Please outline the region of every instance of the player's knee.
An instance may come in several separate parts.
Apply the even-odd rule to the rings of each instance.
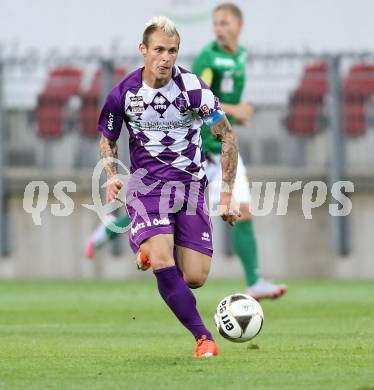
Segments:
[[[205,283],[208,275],[202,274],[198,275],[195,275],[185,276],[185,281],[190,288],[192,289],[196,289],[202,287]]]
[[[189,288],[193,289],[197,289],[203,286],[205,282],[206,281],[198,280],[191,280],[193,281],[188,281],[186,282],[189,287]]]
[[[141,249],[147,258],[150,260],[152,268],[155,269],[165,268],[166,267],[174,265],[174,261],[173,257],[168,250],[162,250],[162,248],[151,248],[144,246],[146,247],[141,247]]]
[[[173,257],[165,255],[161,255],[161,254],[157,256],[153,256],[149,257],[151,264],[152,268],[155,269],[160,269],[175,265],[175,263]]]
[[[143,243],[140,247],[141,250],[144,254],[150,261],[153,269],[158,269],[163,268],[174,265],[173,251],[173,247],[172,243],[169,243],[168,240],[159,239],[157,240],[148,240]]]

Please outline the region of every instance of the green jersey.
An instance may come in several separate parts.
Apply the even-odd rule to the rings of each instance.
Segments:
[[[203,48],[203,49],[195,59],[192,66],[192,72],[203,78],[207,83],[214,94],[219,98],[222,103],[233,104],[239,104],[241,100],[241,96],[245,85],[245,73],[247,52],[243,47],[239,47],[237,53],[233,55],[221,49],[217,42],[214,41]],[[201,134],[202,134],[203,149],[206,154],[217,154],[221,153],[221,144],[210,132],[206,126],[203,126]],[[236,118],[228,116],[230,123],[234,123]]]

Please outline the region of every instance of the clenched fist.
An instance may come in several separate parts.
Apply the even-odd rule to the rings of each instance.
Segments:
[[[235,200],[231,192],[221,192],[220,205],[221,216],[223,220],[228,222],[230,225],[234,225],[240,216],[239,205]]]
[[[117,176],[114,176],[107,180],[106,194],[106,198],[107,202],[110,202],[114,201],[117,197],[123,185],[122,181],[119,180]]]

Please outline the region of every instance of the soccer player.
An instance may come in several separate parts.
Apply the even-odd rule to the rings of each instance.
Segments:
[[[239,45],[239,38],[243,23],[243,17],[240,8],[231,3],[224,3],[216,7],[213,12],[213,23],[216,40],[206,45],[193,62],[192,71],[201,77],[219,99],[222,107],[226,114],[231,124],[246,124],[250,119],[252,110],[250,104],[241,101],[241,97],[245,83],[245,74],[247,53],[245,49]],[[240,204],[240,210],[241,216],[238,222],[233,226],[232,239],[234,250],[240,259],[245,272],[247,288],[246,293],[256,299],[275,298],[280,296],[287,292],[287,286],[274,284],[259,277],[257,244],[254,232],[252,216],[250,212],[250,197],[249,184],[246,170],[239,154],[236,180],[233,192],[235,198]],[[221,143],[210,132],[205,125],[202,129],[203,149],[208,161],[206,172],[209,182],[218,183],[221,177]],[[211,201],[218,204],[220,191],[217,187],[212,193]]]
[[[110,228],[110,224],[112,224],[119,228],[124,228],[128,227],[130,222],[130,218],[125,214],[120,216],[116,218],[113,214],[108,214],[105,221],[96,228],[91,235],[86,245],[85,251],[88,258],[93,258],[97,250],[102,247],[111,240],[118,237],[119,233],[116,232]]]
[[[252,111],[251,106],[245,102],[241,102],[241,97],[245,84],[246,50],[239,45],[239,38],[243,23],[242,11],[235,4],[225,3],[216,7],[213,12],[213,21],[216,40],[207,45],[195,59],[193,63],[193,72],[201,77],[219,99],[224,110],[232,124],[245,124],[249,121]],[[234,190],[236,200],[240,202],[241,217],[239,222],[233,227],[232,238],[234,250],[240,259],[244,269],[246,282],[246,293],[259,300],[277,298],[287,292],[287,286],[274,284],[259,276],[257,243],[253,225],[253,217],[250,212],[250,194],[247,173],[242,160],[239,154],[237,178]],[[221,143],[212,135],[207,126],[202,127],[202,147],[207,158],[207,168],[206,173],[210,184],[216,184],[220,182],[221,166],[220,162],[221,150]],[[91,236],[86,248],[87,257],[93,257],[96,249],[118,235],[104,225],[100,225]],[[112,217],[111,222],[118,227],[128,226],[129,220],[125,214],[116,219]],[[214,203],[219,204],[220,192],[219,187],[214,186],[210,200]]]
[[[207,183],[204,167],[204,156],[201,151],[200,127],[203,121],[208,124],[211,132],[222,144],[222,189],[220,202],[222,218],[231,224],[235,223],[240,214],[234,205],[232,193],[237,168],[237,143],[231,126],[214,95],[204,82],[195,75],[175,65],[179,49],[180,37],[173,22],[164,16],[151,19],[144,31],[139,49],[144,59],[144,66],[131,73],[109,93],[99,119],[99,129],[102,133],[100,148],[107,177],[107,202],[115,201],[123,185],[118,176],[117,166],[113,159],[117,158],[117,140],[124,120],[129,133],[129,145],[132,175],[128,185],[126,201],[131,223],[129,241],[140,262],[152,268],[156,278],[160,295],[178,319],[193,335],[197,341],[195,357],[205,357],[218,355],[218,348],[209,330],[205,327],[196,307],[196,300],[190,288],[200,288],[206,280],[210,269],[212,252],[211,222],[205,206],[205,191]]]

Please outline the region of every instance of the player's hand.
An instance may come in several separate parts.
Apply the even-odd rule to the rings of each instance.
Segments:
[[[234,116],[236,120],[236,123],[240,125],[244,125],[248,123],[252,116],[253,110],[251,104],[247,102],[243,102],[235,106],[236,107],[235,109]]]
[[[106,199],[108,203],[114,201],[117,197],[123,185],[122,181],[119,180],[117,176],[112,176],[114,177],[109,178],[107,182],[106,193]]]
[[[239,205],[235,200],[231,192],[221,192],[220,202],[220,206],[221,216],[223,220],[228,222],[230,225],[234,225],[240,216]]]

